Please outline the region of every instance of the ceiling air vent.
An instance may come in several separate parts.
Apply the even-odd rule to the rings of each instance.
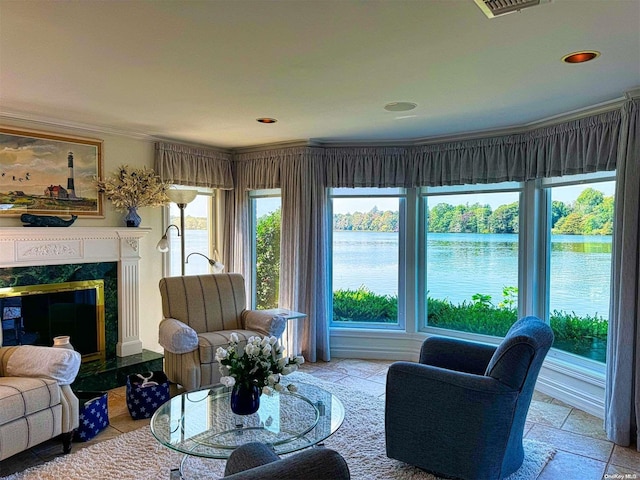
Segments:
[[[552,0],[474,0],[479,7],[488,18],[492,18],[506,14],[522,10],[523,9],[545,3],[548,3]]]

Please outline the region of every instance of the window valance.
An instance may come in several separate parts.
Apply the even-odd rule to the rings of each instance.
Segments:
[[[168,181],[174,184],[223,189],[233,189],[234,187],[231,169],[231,154],[212,149],[200,148],[171,143],[159,142],[155,144],[155,170],[164,181]]]
[[[234,177],[242,179],[242,187],[247,189],[280,188],[281,165],[294,159],[308,157],[321,162],[324,173],[321,179],[327,187],[411,187],[493,183],[508,181],[519,181],[615,169],[622,118],[620,108],[611,111],[548,127],[543,127],[519,134],[403,147],[300,147],[268,150],[234,155]]]

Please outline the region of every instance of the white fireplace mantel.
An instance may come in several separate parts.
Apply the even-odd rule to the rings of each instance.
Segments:
[[[118,340],[115,353],[121,357],[141,353],[143,348],[139,333],[139,265],[140,255],[139,240],[152,230],[147,228],[84,227],[10,227],[0,229],[0,268],[55,265],[73,263],[118,262]]]

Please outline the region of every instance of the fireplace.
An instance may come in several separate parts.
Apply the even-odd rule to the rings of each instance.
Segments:
[[[53,283],[0,288],[0,315],[3,331],[3,346],[20,345],[38,345],[51,346],[54,338],[60,336],[70,336],[75,350],[81,354],[83,362],[106,359],[105,336],[104,279]]]
[[[0,228],[0,288],[95,280],[104,280],[105,355],[107,359],[111,357],[126,357],[142,353],[142,343],[139,337],[139,241],[151,230],[145,228],[85,227],[31,227]],[[72,344],[79,343],[72,336]]]

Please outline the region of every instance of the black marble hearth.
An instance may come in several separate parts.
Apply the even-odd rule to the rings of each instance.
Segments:
[[[142,353],[131,355],[124,357],[117,357],[101,361],[94,361],[81,364],[80,372],[72,386],[73,391],[104,391],[125,385],[127,376],[132,374],[163,370],[163,355],[149,350],[143,350]]]

